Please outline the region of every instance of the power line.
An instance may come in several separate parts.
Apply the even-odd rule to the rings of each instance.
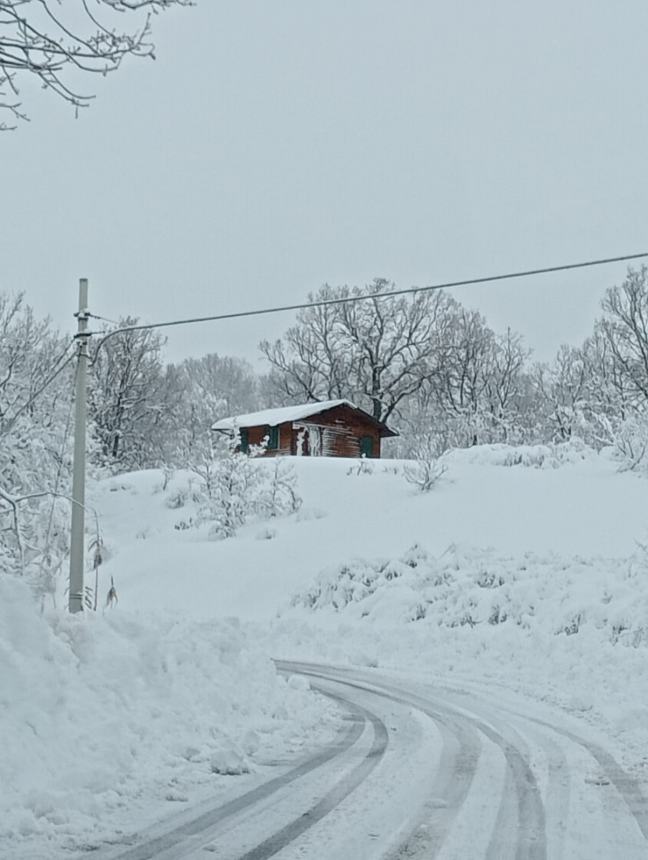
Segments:
[[[648,257],[648,252],[638,253],[560,265],[442,283],[419,287],[412,287],[389,291],[314,301],[199,317],[128,326],[110,332],[97,344],[97,352],[105,341],[118,334],[128,332],[222,320],[259,316],[324,306],[347,304],[376,299],[387,298],[409,294],[438,291],[444,289],[455,287],[481,284],[571,270],[633,260]],[[84,333],[85,337],[103,333],[98,331]]]

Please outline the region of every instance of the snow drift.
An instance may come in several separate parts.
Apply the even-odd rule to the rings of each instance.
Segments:
[[[137,813],[139,802],[189,800],[191,790],[208,787],[213,797],[227,774],[245,773],[317,736],[318,726],[322,732],[328,709],[309,692],[290,685],[275,673],[274,666],[233,619],[191,624],[169,616],[140,618],[122,611],[72,616],[54,611],[39,616],[27,585],[11,576],[0,576],[0,722],[3,728],[0,749],[0,845],[11,843],[11,856],[58,857],[55,847],[80,848],[110,832],[113,813]]]

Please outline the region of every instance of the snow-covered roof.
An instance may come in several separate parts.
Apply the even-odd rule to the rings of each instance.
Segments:
[[[273,427],[286,422],[301,420],[338,406],[345,405],[358,409],[355,405],[347,400],[342,399],[312,403],[270,409],[242,415],[228,417],[215,422],[212,426],[212,430],[231,430],[235,428],[246,428],[264,425]]]

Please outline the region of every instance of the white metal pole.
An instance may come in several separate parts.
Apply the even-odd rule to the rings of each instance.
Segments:
[[[75,383],[75,413],[72,498],[69,588],[69,612],[83,611],[84,586],[85,496],[87,393],[88,335],[88,279],[82,278],[79,282],[79,305],[77,315],[78,324],[77,341],[77,361]]]

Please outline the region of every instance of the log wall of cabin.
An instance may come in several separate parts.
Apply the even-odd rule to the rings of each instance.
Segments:
[[[372,439],[372,458],[379,458],[381,454],[381,438],[378,428],[366,422],[355,412],[344,407],[338,407],[323,414],[315,415],[296,423],[308,427],[318,426],[323,429],[322,456],[351,457],[360,457],[360,437],[367,436]],[[293,428],[293,453],[297,453],[299,430]]]
[[[264,456],[288,455],[292,453],[292,422],[288,422],[278,426],[279,434],[278,449],[267,449]],[[248,427],[248,444],[251,446],[260,446],[264,444],[264,439],[268,433],[268,426]]]
[[[311,434],[321,427],[322,433],[321,456],[358,458],[360,454],[360,438],[366,435],[372,439],[372,458],[381,457],[381,438],[379,430],[374,425],[364,421],[360,415],[341,405],[322,414],[314,415],[300,421],[286,422],[278,426],[279,436],[277,449],[267,449],[264,456],[294,455],[298,453],[300,435],[306,427]],[[264,439],[268,432],[268,426],[247,427],[249,446],[262,446]]]

